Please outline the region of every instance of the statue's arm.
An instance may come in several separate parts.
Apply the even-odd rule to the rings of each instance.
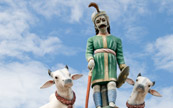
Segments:
[[[86,53],[85,57],[86,55],[86,59],[88,62],[92,59],[95,59],[93,57],[94,49],[93,42],[93,38],[89,38],[87,42]]]
[[[116,54],[117,62],[119,66],[120,70],[121,70],[126,66],[125,63],[124,57],[123,54],[122,42],[121,39],[118,39],[117,44]]]

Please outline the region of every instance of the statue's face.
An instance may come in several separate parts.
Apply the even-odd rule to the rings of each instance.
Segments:
[[[96,27],[99,31],[102,30],[107,29],[108,26],[108,22],[105,16],[104,15],[100,15],[102,16],[98,16],[95,20],[95,23]]]

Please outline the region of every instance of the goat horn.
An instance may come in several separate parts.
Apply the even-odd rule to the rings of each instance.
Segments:
[[[153,87],[155,85],[155,81],[153,81]]]
[[[87,6],[90,7],[95,7],[98,13],[100,12],[99,8],[97,4],[93,2],[92,2]]]
[[[49,76],[53,77],[52,76],[51,72],[52,72],[49,68],[48,71]]]
[[[137,77],[142,76],[140,72]]]
[[[67,65],[64,67],[68,70],[69,69]]]

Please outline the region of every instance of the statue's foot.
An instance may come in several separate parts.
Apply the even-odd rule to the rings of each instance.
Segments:
[[[116,106],[115,106],[114,108],[120,108]]]
[[[112,101],[111,103],[110,101],[109,106],[114,108],[118,108]]]

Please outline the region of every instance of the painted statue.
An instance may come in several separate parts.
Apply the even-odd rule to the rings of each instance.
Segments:
[[[53,72],[50,70],[48,70],[48,75],[52,77],[52,80],[47,81],[42,87],[41,85],[41,89],[47,88],[53,86],[51,85],[55,85],[56,87],[56,91],[50,95],[49,99],[49,103],[46,104],[40,107],[41,108],[74,108],[74,105],[76,98],[75,92],[72,90],[73,82],[73,80],[76,80],[82,77],[84,75],[80,74],[76,74],[72,75],[69,73],[69,69],[68,66],[65,66],[65,68],[57,70]]]
[[[127,108],[144,108],[145,106],[145,102],[144,100],[147,94],[149,93],[154,96],[161,97],[162,97],[160,93],[153,89],[150,88],[153,87],[155,85],[155,81],[152,82],[151,80],[146,77],[144,77],[140,74],[142,73],[139,73],[136,79],[136,82],[129,78],[126,79],[126,82],[129,84],[134,86],[132,91],[131,95],[126,103]]]
[[[116,99],[116,94],[117,96],[116,88],[119,88],[125,81],[129,73],[129,68],[130,67],[126,66],[123,54],[122,43],[121,39],[117,37],[112,35],[110,32],[110,27],[109,18],[106,13],[105,11],[100,11],[97,4],[95,3],[90,3],[89,7],[95,7],[97,11],[92,14],[92,20],[94,24],[95,28],[96,34],[95,36],[89,38],[87,42],[86,54],[86,58],[88,62],[88,67],[92,72],[91,85],[93,89],[93,97],[95,104],[96,108],[103,108],[103,98],[101,95],[101,89],[102,85],[106,86],[106,88],[107,92],[106,92],[108,104],[107,106],[115,108],[119,108],[115,105]],[[121,71],[119,76],[117,76],[117,64],[118,64],[120,71]]]

